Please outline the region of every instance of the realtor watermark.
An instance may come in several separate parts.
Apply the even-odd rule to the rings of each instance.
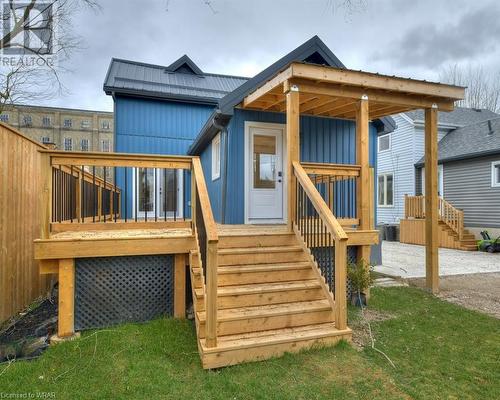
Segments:
[[[56,399],[56,393],[54,392],[14,392],[12,393],[0,392],[0,400],[3,399]]]
[[[1,18],[0,61],[0,67],[54,67],[56,60],[55,43],[57,43],[57,14],[55,1],[43,0],[34,1],[26,0],[1,0],[2,20]]]

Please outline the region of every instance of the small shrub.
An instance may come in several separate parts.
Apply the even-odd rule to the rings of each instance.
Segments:
[[[347,273],[354,291],[357,293],[362,293],[372,285],[373,281],[371,274],[373,267],[368,264],[362,259],[355,263],[348,263]]]

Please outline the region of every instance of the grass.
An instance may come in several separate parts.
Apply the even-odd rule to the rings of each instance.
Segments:
[[[263,362],[241,365],[208,372],[201,369],[197,352],[195,331],[191,322],[169,319],[159,319],[146,324],[129,324],[106,330],[87,332],[80,339],[51,347],[40,359],[0,365],[0,395],[8,393],[54,393],[55,398],[90,398],[109,399],[114,398],[265,399],[477,399],[500,398],[500,321],[495,319],[442,301],[414,288],[373,289],[370,309],[392,317],[372,324],[377,340],[376,345],[393,360],[397,368],[393,369],[382,356],[369,348],[359,351],[344,342],[333,348],[316,349]],[[354,327],[360,323],[359,310],[349,310]]]

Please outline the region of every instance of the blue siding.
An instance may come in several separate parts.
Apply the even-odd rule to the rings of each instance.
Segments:
[[[215,180],[212,180],[212,144],[210,143],[201,155],[200,157],[209,196],[214,217],[217,222],[222,222],[222,193],[224,165],[224,155],[225,135],[221,134],[221,167],[220,169],[221,173],[220,177]]]
[[[189,147],[213,111],[213,106],[125,97],[117,96],[115,100],[115,152],[172,155],[186,155]],[[127,218],[132,217],[132,170],[127,171]],[[185,189],[185,197],[184,206],[186,218],[190,216],[189,206],[190,196],[190,173],[184,173]],[[124,170],[120,168],[117,172],[117,183],[123,190],[125,186]],[[125,215],[124,206],[121,212]]]
[[[355,123],[351,121],[304,116],[300,120],[300,156],[302,161],[355,164]],[[226,214],[225,223],[232,224],[244,223],[244,121],[254,121],[285,124],[285,114],[235,109],[234,115],[228,126],[228,160],[227,183]],[[210,146],[202,153],[203,166],[207,176],[207,182],[214,211],[214,215],[220,215],[221,209],[220,205],[222,188],[220,182],[211,183],[211,150]],[[376,129],[372,126],[370,132],[370,164],[375,166],[376,158]]]

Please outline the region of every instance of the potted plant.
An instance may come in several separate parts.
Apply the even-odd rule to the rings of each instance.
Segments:
[[[371,271],[373,267],[369,265],[363,260],[359,260],[356,264],[350,263],[348,265],[348,277],[350,280],[352,288],[351,299],[351,305],[360,307],[367,305],[366,296],[366,290],[370,287],[373,282],[373,279],[371,275]]]

